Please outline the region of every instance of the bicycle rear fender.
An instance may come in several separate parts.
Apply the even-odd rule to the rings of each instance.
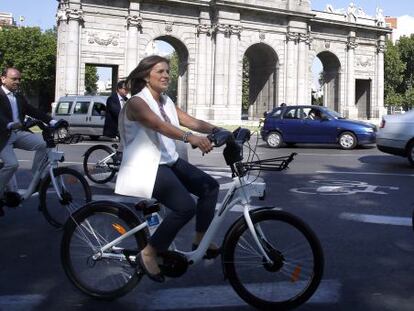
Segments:
[[[223,240],[222,247],[223,251],[226,247],[226,243],[227,244],[236,227],[245,222],[244,216],[242,214],[231,226],[227,231]],[[253,219],[255,215],[271,210],[272,210],[276,207],[274,206],[265,206],[257,208],[256,208],[250,211],[249,213],[251,218]],[[222,267],[224,278],[225,281],[227,277],[224,267],[224,258],[222,254]]]

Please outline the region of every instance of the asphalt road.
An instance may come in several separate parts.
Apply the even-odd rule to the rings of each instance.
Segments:
[[[296,160],[284,172],[262,172],[261,176],[267,181],[267,199],[259,204],[272,205],[295,214],[305,220],[317,234],[323,247],[325,256],[325,271],[323,281],[314,296],[297,310],[349,310],[358,311],[413,310],[414,268],[412,264],[414,256],[414,233],[411,227],[411,216],[414,205],[413,183],[414,171],[405,159],[380,153],[373,145],[350,151],[341,150],[331,146],[299,145],[294,148],[268,149],[260,140],[256,151],[261,159],[297,152]],[[0,219],[0,310],[153,310],[252,310],[234,292],[227,281],[223,279],[220,260],[206,261],[192,268],[181,278],[168,280],[165,284],[157,284],[144,278],[133,291],[118,300],[110,302],[97,301],[82,294],[67,279],[61,266],[59,255],[61,232],[51,227],[37,210],[37,198],[33,197],[16,210],[6,209],[6,216]],[[220,150],[218,149],[202,157],[198,150],[190,150],[190,161],[215,176],[224,189],[231,180]],[[66,156],[66,164],[81,170],[81,156],[86,149],[97,142],[85,141],[77,145],[63,146]],[[19,187],[24,188],[28,184],[32,153],[19,152],[21,169],[18,175]],[[114,182],[103,186],[91,184],[95,199],[125,200],[113,194]],[[193,220],[178,236],[178,244],[189,249],[194,225]],[[232,212],[216,242],[220,243],[227,229],[240,214],[237,210]]]

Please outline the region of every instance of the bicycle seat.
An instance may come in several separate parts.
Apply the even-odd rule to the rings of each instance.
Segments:
[[[144,199],[134,205],[136,206],[134,206],[136,210],[143,213],[144,215],[149,214],[154,212],[158,212],[160,209],[160,205],[156,200],[152,199]]]

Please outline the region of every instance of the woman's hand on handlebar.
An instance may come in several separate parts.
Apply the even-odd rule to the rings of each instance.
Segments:
[[[22,123],[18,121],[14,121],[16,122],[12,122],[10,125],[10,129],[12,130],[16,130],[24,128],[23,127]]]
[[[213,145],[211,141],[206,137],[195,135],[191,135],[188,137],[188,141],[193,147],[194,148],[199,148],[203,154],[206,153],[210,152],[213,148]]]

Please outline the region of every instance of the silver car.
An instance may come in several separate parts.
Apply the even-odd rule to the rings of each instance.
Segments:
[[[407,157],[411,165],[414,166],[414,110],[412,110],[403,114],[383,116],[377,135],[377,147],[380,151],[391,154]]]
[[[52,112],[52,116],[57,119],[64,119],[69,122],[71,133],[90,136],[91,139],[97,139],[103,135],[103,129],[105,118],[107,96],[62,96],[58,101],[54,107]]]

